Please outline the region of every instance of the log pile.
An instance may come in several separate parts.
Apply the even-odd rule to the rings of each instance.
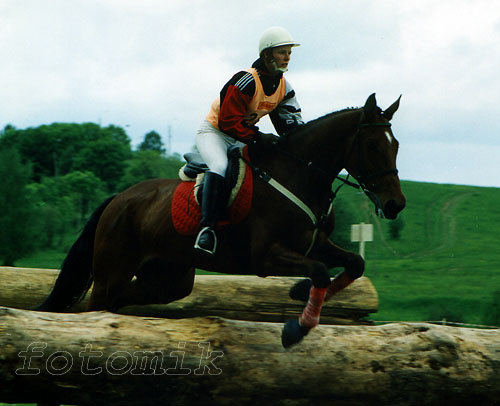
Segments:
[[[197,275],[192,294],[181,300],[165,305],[131,306],[120,309],[119,314],[174,318],[180,318],[204,316],[217,316],[234,319],[253,321],[282,322],[299,315],[304,307],[303,303],[292,300],[288,297],[288,291],[293,284],[302,278],[287,278],[274,277],[262,278],[255,276]],[[49,293],[58,274],[57,270],[0,267],[0,306],[24,309],[32,309],[42,302]],[[362,277],[346,289],[335,296],[324,306],[321,317],[321,324],[356,324],[365,323],[364,318],[378,310],[378,297],[377,292],[368,278]],[[71,311],[74,312],[84,311],[89,295]]]
[[[100,312],[56,314],[5,308],[0,308],[0,402],[20,403],[43,402],[85,405],[244,405],[418,405],[497,405],[500,398],[500,330],[467,329],[418,323],[401,323],[382,326],[320,326],[310,332],[303,342],[287,350],[282,349],[280,338],[282,324],[231,320],[214,317],[169,320],[157,318],[137,317]]]

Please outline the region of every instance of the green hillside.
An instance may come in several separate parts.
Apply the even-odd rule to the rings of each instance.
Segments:
[[[374,213],[373,205],[363,194],[349,187],[342,187],[336,200],[337,225],[334,240],[344,247],[358,252],[358,245],[349,242],[350,224],[362,222],[374,224],[374,241],[366,243],[366,275],[371,278],[379,294],[380,310],[371,319],[381,321],[432,321],[445,319],[454,322],[495,325],[500,327],[500,252],[497,248],[497,232],[500,228],[500,189],[412,182],[406,181],[401,184],[407,198],[407,208],[399,215],[403,223],[399,239],[391,239],[389,231],[390,221],[377,218]],[[56,250],[49,250],[16,262],[16,266],[58,268],[66,253]],[[66,243],[67,249],[76,236]]]
[[[351,222],[374,223],[374,242],[366,243],[367,276],[371,278],[379,293],[380,301],[380,312],[374,316],[373,320],[405,320],[409,321],[445,319],[458,322],[500,325],[500,252],[497,248],[497,232],[500,228],[500,189],[412,182],[402,182],[402,187],[407,199],[407,207],[400,215],[403,222],[399,239],[391,239],[389,231],[389,221],[377,218],[374,213],[373,206],[364,195],[353,189],[343,188],[337,199],[338,208],[348,209]],[[339,232],[346,234],[349,225],[341,222]],[[351,245],[352,249],[357,250],[357,245]]]

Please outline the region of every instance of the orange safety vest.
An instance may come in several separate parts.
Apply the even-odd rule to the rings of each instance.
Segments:
[[[249,68],[246,71],[252,74],[255,82],[255,93],[248,107],[245,115],[243,121],[249,126],[255,125],[262,117],[274,110],[283,99],[285,95],[285,81],[284,77],[281,78],[278,87],[274,93],[268,96],[265,93],[256,69],[254,68]],[[218,122],[220,107],[220,96],[212,104],[209,113],[206,118],[216,129],[219,129]]]

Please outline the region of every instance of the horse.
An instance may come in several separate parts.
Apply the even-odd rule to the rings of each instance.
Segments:
[[[332,185],[344,167],[373,202],[378,214],[393,220],[405,206],[406,199],[401,189],[396,163],[399,144],[391,130],[391,120],[399,105],[401,96],[384,111],[377,106],[375,94],[371,94],[362,108],[349,108],[331,113],[299,126],[297,130],[280,138],[275,146],[264,148],[258,144],[248,144],[248,163],[254,174],[252,203],[248,215],[241,221],[218,230],[219,241],[216,253],[210,256],[193,248],[195,235],[180,235],[175,231],[170,211],[174,192],[181,179],[155,179],[143,181],[106,200],[92,215],[68,253],[51,293],[36,310],[57,312],[66,311],[81,299],[94,283],[87,311],[105,310],[114,311],[125,305],[165,304],[187,296],[192,292],[195,276],[195,268],[222,273],[267,276],[299,276],[305,278],[290,290],[290,297],[307,302],[301,317],[287,321],[281,333],[284,348],[296,344],[318,323],[323,302],[361,276],[364,271],[364,260],[360,255],[343,249],[328,239],[334,228]],[[344,268],[332,281],[327,270],[336,267]]]

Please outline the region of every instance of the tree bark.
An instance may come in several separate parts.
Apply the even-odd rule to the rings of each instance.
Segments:
[[[118,313],[131,315],[176,318],[207,316],[217,316],[234,319],[254,321],[283,322],[289,318],[296,317],[303,311],[304,303],[289,299],[288,292],[293,283],[303,278],[275,277],[262,278],[255,276],[197,275],[192,294],[181,300],[165,305],[130,306],[120,309]],[[58,273],[56,270],[0,267],[0,306],[24,309],[32,309],[44,300],[52,288]],[[346,289],[335,296],[323,306],[320,323],[325,324],[355,324],[366,323],[365,317],[378,310],[378,295],[370,280],[363,276]],[[83,301],[70,311],[79,312],[85,310],[89,295]]]
[[[196,318],[180,320],[134,317],[102,312],[75,314],[44,313],[0,307],[0,401],[13,403],[48,402],[96,406],[111,405],[265,405],[497,405],[500,397],[500,330],[469,329],[418,323],[405,323],[380,326],[320,326],[310,332],[301,343],[287,350],[282,349],[280,340],[282,324],[231,320],[219,318]]]

